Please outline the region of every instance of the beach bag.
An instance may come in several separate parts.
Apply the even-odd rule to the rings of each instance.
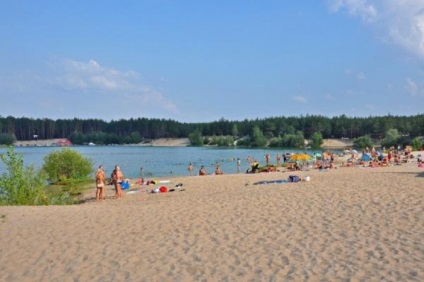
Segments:
[[[300,178],[298,176],[294,175],[290,175],[288,181],[291,182],[299,182],[300,180]]]

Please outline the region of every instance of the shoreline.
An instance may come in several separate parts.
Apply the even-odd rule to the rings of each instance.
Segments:
[[[188,138],[158,138],[160,139],[155,139],[147,143],[131,144],[131,146],[143,146],[166,147],[183,147],[190,146],[190,142]],[[323,139],[323,145],[321,146],[323,150],[328,149],[347,149],[353,147],[353,142],[349,140],[333,139]],[[14,143],[14,146],[58,146],[61,140],[67,140],[62,138],[60,139],[33,140],[25,141],[18,141]]]

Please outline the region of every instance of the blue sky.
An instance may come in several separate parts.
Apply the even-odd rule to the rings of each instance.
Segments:
[[[107,121],[142,117],[171,119],[183,122],[208,122],[220,119],[239,120],[279,116],[322,115],[331,117],[343,114],[350,116],[412,115],[424,113],[424,0],[320,0],[314,1],[220,0],[60,1],[35,1],[1,0],[0,5],[0,116],[61,119],[74,118],[99,118]]]

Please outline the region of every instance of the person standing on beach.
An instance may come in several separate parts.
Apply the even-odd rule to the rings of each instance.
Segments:
[[[265,155],[266,165],[269,166],[270,164],[270,155],[268,153]]]
[[[105,198],[105,173],[102,166],[100,165],[97,171],[95,176],[96,182],[96,201],[102,200],[102,202]]]
[[[281,164],[281,155],[278,153],[277,152],[276,159],[276,165],[278,168]]]
[[[122,198],[122,186],[124,176],[119,166],[117,164],[113,173],[113,180],[115,188],[115,198],[118,199]]]
[[[240,173],[241,173],[241,162],[240,158],[237,158],[237,172]]]

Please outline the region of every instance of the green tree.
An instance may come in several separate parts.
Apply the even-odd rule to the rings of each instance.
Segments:
[[[287,134],[282,138],[282,142],[281,142],[283,147],[300,148],[304,146],[304,137],[302,132],[300,131],[299,131],[295,134]]]
[[[254,126],[252,130],[252,141],[251,145],[254,147],[261,147],[265,146],[267,141],[263,133],[260,129],[259,126]]]
[[[202,146],[203,144],[203,138],[201,132],[198,130],[193,131],[195,132],[190,133],[188,137],[190,142],[192,146]]]
[[[0,178],[0,204],[5,205],[41,205],[48,204],[49,200],[44,191],[46,177],[41,170],[35,170],[33,166],[29,166],[25,167],[23,164],[23,159],[22,155],[15,152],[13,147],[10,147],[7,153],[0,156],[6,168],[6,172],[3,172]]]
[[[314,132],[311,137],[311,147],[315,149],[318,148],[320,148],[323,143],[323,138],[321,133],[319,132]]]
[[[3,133],[1,133],[0,136],[0,145],[12,145],[16,142],[16,138],[15,134]]]
[[[366,135],[367,136],[362,136],[355,139],[354,141],[354,145],[357,147],[362,149],[368,147],[370,148],[373,147],[373,142],[370,136]]]
[[[68,148],[64,148],[59,151],[54,151],[45,157],[44,160],[43,170],[47,173],[48,179],[51,183],[64,184],[74,183],[77,181],[85,181],[89,179],[93,171],[93,165],[91,160],[82,156],[78,151],[72,150]]]
[[[237,137],[239,133],[238,129],[237,124],[234,123],[232,129],[232,135],[235,139]]]
[[[418,150],[422,148],[424,145],[418,137],[417,137],[412,140],[412,144],[411,144],[414,150]]]
[[[398,145],[399,140],[401,137],[397,129],[389,129],[386,133],[384,138],[381,143],[381,145],[387,147],[394,146]]]

